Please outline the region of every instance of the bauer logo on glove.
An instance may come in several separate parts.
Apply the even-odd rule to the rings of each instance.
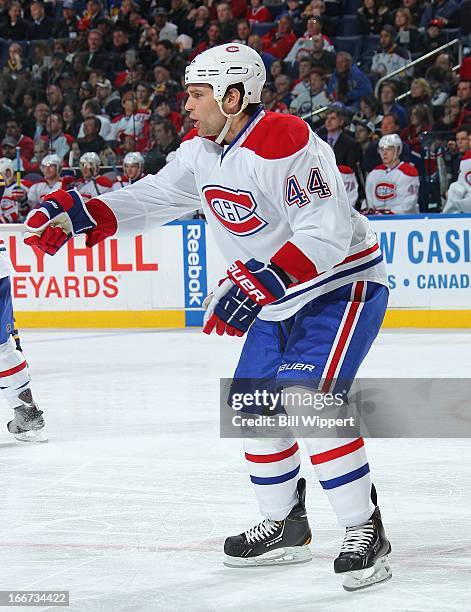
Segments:
[[[34,246],[51,255],[55,254],[67,240],[78,234],[86,233],[95,228],[96,224],[87,209],[81,195],[75,189],[68,191],[60,189],[47,195],[45,200],[29,213],[25,221],[26,231],[24,242],[30,246]]]

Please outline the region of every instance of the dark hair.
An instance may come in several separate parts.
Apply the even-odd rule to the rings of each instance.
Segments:
[[[83,105],[87,108],[93,113],[95,114],[99,114],[100,112],[100,105],[99,103],[96,99],[92,98],[84,101]]]
[[[380,89],[380,95],[381,93],[383,88],[386,86],[390,87],[393,91],[395,96],[396,94],[397,96],[397,88],[396,84],[392,81],[385,81],[381,84]]]
[[[177,135],[176,129],[174,124],[170,120],[166,119],[160,119],[162,120],[156,122],[157,124],[162,125],[167,132],[171,132],[173,137],[174,139]]]
[[[163,39],[165,40],[159,40],[157,44],[157,46],[161,45],[165,47],[168,50],[173,50],[174,48],[174,47],[173,43],[169,40],[167,39]]]
[[[101,128],[101,122],[99,118],[95,116],[90,116],[85,119],[84,122],[87,121],[92,120],[94,123],[95,129],[99,132]]]
[[[387,117],[392,117],[395,123],[398,127],[400,126],[400,122],[398,116],[394,113],[387,113],[383,116],[383,120]]]
[[[249,103],[244,110],[244,111],[248,116],[252,116],[258,111],[260,107],[260,103]],[[238,83],[229,85],[226,91],[225,96],[230,89],[235,88],[240,94],[242,100],[245,94],[245,88],[243,83]]]

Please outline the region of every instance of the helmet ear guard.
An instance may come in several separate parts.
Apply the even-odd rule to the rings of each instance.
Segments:
[[[266,71],[261,57],[256,51],[245,45],[229,43],[206,50],[195,58],[185,70],[185,85],[198,84],[206,84],[212,87],[214,97],[222,114],[226,117],[226,123],[223,129],[216,139],[216,143],[220,144],[226,135],[234,118],[243,112],[248,104],[257,104],[261,102],[261,92],[266,79]],[[228,114],[223,110],[222,103],[225,95],[230,86],[242,83],[244,91],[241,107],[236,114]]]

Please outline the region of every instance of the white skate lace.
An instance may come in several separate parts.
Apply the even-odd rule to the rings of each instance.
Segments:
[[[259,542],[263,539],[272,535],[278,528],[280,524],[279,522],[270,520],[271,519],[265,519],[264,521],[257,525],[244,532],[248,543]]]
[[[341,548],[340,553],[364,553],[373,540],[375,529],[373,522],[370,520],[364,524],[357,526],[347,528],[346,534]]]

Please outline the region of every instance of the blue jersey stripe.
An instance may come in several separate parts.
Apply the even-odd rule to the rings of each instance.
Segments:
[[[0,252],[6,252],[7,249],[4,247],[0,247]]]
[[[370,472],[369,465],[367,462],[366,464],[357,469],[338,477],[323,481],[320,481],[320,483],[325,490],[329,490],[349,483],[354,481],[362,477]]]
[[[341,271],[307,287],[286,296],[273,303],[273,305],[278,305],[314,289],[315,289],[330,282],[370,268],[376,265],[384,259],[381,253],[378,257],[359,266]],[[353,278],[351,282],[356,281]]]
[[[250,480],[251,478],[252,483],[260,485],[269,485],[282,483],[287,481],[293,478],[298,474],[300,469],[300,464],[295,469],[287,473],[283,474],[279,476],[269,477],[259,477],[250,475]]]

